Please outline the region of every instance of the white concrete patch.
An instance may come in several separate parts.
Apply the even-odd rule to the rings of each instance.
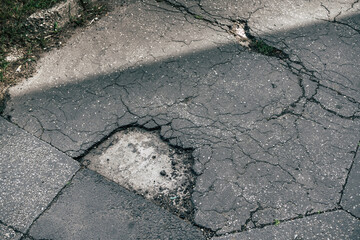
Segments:
[[[191,173],[191,163],[189,159],[189,154],[182,154],[177,151],[161,140],[157,132],[148,132],[144,130],[133,128],[116,133],[110,137],[97,147],[90,151],[83,159],[84,164],[89,168],[114,181],[127,189],[135,191],[148,199],[160,200],[161,203],[166,203],[176,207],[181,212],[186,211],[183,209],[184,200],[190,198],[189,186],[192,182]]]

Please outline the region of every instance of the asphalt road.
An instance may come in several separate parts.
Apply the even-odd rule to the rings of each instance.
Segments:
[[[62,48],[49,52],[39,61],[37,74],[10,89],[10,98],[0,121],[0,234],[2,239],[212,239],[360,239],[360,157],[358,152],[360,136],[360,1],[325,2],[245,1],[148,1],[114,2],[114,10],[98,21],[79,31]],[[156,132],[163,141],[177,149],[191,152],[192,170],[195,178],[191,196],[191,217],[182,218],[135,192],[127,189],[80,164],[88,152],[98,146],[114,133],[134,127]],[[245,36],[234,36],[234,26],[243,26]]]

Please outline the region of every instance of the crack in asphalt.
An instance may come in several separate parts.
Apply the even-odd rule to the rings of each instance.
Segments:
[[[339,21],[335,19],[331,21],[327,20],[324,20],[329,22],[332,23],[333,23],[341,25],[348,27],[353,30],[360,34],[360,29],[356,28],[355,27],[350,25],[350,24]]]
[[[24,233],[19,230],[15,227],[7,224],[1,220],[0,219],[0,224],[4,225],[4,226],[9,228],[15,232],[16,233],[18,233],[24,235]]]
[[[338,203],[336,203],[340,206],[341,206],[341,202],[343,197],[345,188],[348,182],[349,176],[354,164],[355,164],[355,159],[357,155],[358,153],[359,155],[360,139],[356,147],[356,150],[354,152],[354,156],[351,164],[348,170],[348,172],[344,183],[342,189],[340,193],[340,197]]]
[[[208,23],[215,27],[217,27],[230,34],[234,36],[240,44],[255,52],[268,56],[272,56],[281,59],[288,58],[288,55],[281,50],[269,45],[261,39],[254,36],[250,33],[250,29],[248,25],[248,20],[251,16],[253,14],[261,8],[259,8],[252,12],[248,18],[236,18],[238,19],[229,18],[219,15],[214,15],[210,13],[203,8],[201,4],[201,0],[198,1],[197,6],[204,13],[200,15],[190,10],[190,8],[183,4],[177,1],[166,0],[162,1],[162,0],[158,2],[164,2],[185,14],[186,15],[190,15],[194,19]],[[228,24],[221,23],[216,19],[227,20]]]
[[[319,101],[315,97],[319,88],[322,87],[331,91],[335,94],[344,97],[352,103],[357,104],[360,110],[360,103],[353,98],[343,93],[328,86],[321,84],[320,80],[316,75],[317,71],[308,69],[302,61],[291,60],[290,56],[283,51],[267,44],[265,40],[256,37],[252,35],[248,24],[248,20],[251,16],[249,18],[237,19],[228,18],[221,16],[215,16],[233,23],[231,24],[224,24],[217,21],[214,15],[212,15],[203,8],[200,0],[197,3],[198,7],[204,12],[203,16],[199,17],[199,15],[192,11],[185,5],[177,1],[165,0],[160,2],[164,2],[178,10],[193,17],[195,19],[206,22],[223,30],[234,36],[240,43],[249,49],[260,54],[278,58],[282,64],[288,68],[294,75],[298,76],[298,83],[303,94],[294,102],[287,107],[279,114],[273,115],[270,119],[281,117],[287,114],[291,114],[298,117],[303,115],[295,113],[291,108],[296,106],[302,99],[306,99],[303,110],[309,101],[317,104],[324,110],[341,118],[353,120],[360,119],[360,115],[345,116],[336,111],[333,110],[326,107]],[[306,97],[306,92],[303,81],[303,75],[309,76],[310,81],[317,84],[314,95],[313,93],[311,97]],[[335,17],[334,21],[324,20],[328,22],[345,25],[360,33],[360,30],[353,27],[348,24],[337,21]],[[241,26],[244,35],[237,34],[233,26]],[[330,12],[322,3],[321,5],[330,13]],[[355,4],[360,1],[355,1],[352,5],[352,8]],[[208,18],[209,15],[214,18]],[[300,69],[296,68],[300,66]]]
[[[56,203],[57,200],[61,195],[64,190],[70,186],[72,181],[75,177],[77,173],[81,171],[82,168],[79,168],[71,177],[67,182],[58,192],[55,196],[47,205],[41,213],[36,217],[34,219],[27,229],[25,233],[21,233],[24,235],[21,239],[21,240],[27,237],[33,240],[37,240],[36,239],[32,237],[29,233],[31,229],[34,224],[46,211],[50,209],[53,204]]]
[[[281,50],[273,48],[276,53],[277,54],[263,54],[277,57],[294,75],[298,76],[298,84],[301,89],[302,95],[294,102],[287,107],[279,114],[271,116],[268,120],[272,119],[276,119],[288,114],[293,115],[298,118],[304,118],[303,113],[307,104],[310,102],[317,104],[325,111],[343,119],[350,120],[355,120],[360,118],[360,116],[355,114],[347,116],[328,108],[317,99],[315,98],[320,88],[328,89],[335,94],[345,98],[350,102],[357,105],[360,109],[360,103],[353,98],[348,96],[345,94],[328,86],[321,84],[320,79],[316,75],[316,71],[310,70],[300,61],[291,60],[290,57]],[[263,40],[256,39],[254,36],[250,35],[250,30],[246,20],[239,20],[235,21],[228,18],[225,19],[231,21],[235,24],[241,25],[244,31],[244,35],[240,36],[236,33],[236,29],[232,29],[232,26],[221,24],[215,19],[209,19],[204,17],[200,17],[184,5],[176,1],[170,1],[166,0],[165,2],[178,9],[190,15],[199,20],[202,20],[214,26],[219,27],[237,37],[239,41],[247,41],[246,38],[250,39],[249,48],[252,50],[261,54],[262,52],[255,48],[254,42],[256,43]],[[316,84],[313,95],[307,96],[307,92],[305,88],[303,79],[304,75],[310,77],[307,79]],[[336,18],[331,23],[342,24],[358,32],[360,32],[359,30],[353,27],[348,24],[337,21]],[[294,107],[302,101],[302,111],[299,113],[295,113]],[[245,223],[249,223],[252,216],[259,208],[250,212],[251,216]],[[258,163],[260,159],[253,159],[250,155],[246,155],[256,161],[253,163]],[[322,4],[321,4],[327,11],[329,15],[331,11]],[[204,9],[200,7],[200,0],[198,4],[203,12],[209,15]],[[343,192],[342,189],[340,200],[338,204],[340,204]],[[311,216],[307,211],[306,216]],[[278,163],[276,166],[280,167],[284,170]],[[349,175],[351,168],[351,166],[347,174]],[[271,46],[267,45],[265,47],[272,48]],[[296,180],[293,176],[293,179],[296,183]],[[286,172],[292,176],[287,170]],[[346,181],[343,187],[345,187]],[[338,210],[339,208],[334,209]]]
[[[253,222],[252,217],[257,211],[263,210],[263,208],[259,205],[257,209],[255,210],[250,212],[251,216],[250,218],[246,220],[247,224],[242,225],[242,226],[241,230],[236,230],[232,231],[222,234],[215,234],[214,236],[218,237],[225,236],[237,233],[245,232],[250,231],[256,229],[262,229],[269,226],[277,226],[283,223],[291,222],[295,220],[301,219],[309,217],[326,213],[340,211],[344,211],[342,208],[338,208],[329,209],[308,214],[302,215],[300,215],[296,217],[284,219],[274,219],[274,221],[269,223],[265,223],[257,225],[254,227],[247,228],[246,226],[249,222]],[[350,212],[349,214],[353,216]],[[348,213],[349,212],[345,211],[346,212]],[[355,217],[355,218],[359,219],[356,217]]]
[[[293,61],[289,57],[282,59],[282,64],[288,68],[294,75],[298,76],[298,83],[301,89],[302,94],[297,100],[286,107],[284,109],[280,114],[276,114],[267,119],[275,119],[283,116],[289,114],[293,115],[297,117],[303,117],[302,113],[296,113],[291,109],[296,107],[297,104],[301,102],[301,100],[306,99],[302,106],[303,112],[308,102],[312,102],[318,105],[326,111],[343,119],[351,120],[360,119],[360,116],[354,114],[350,116],[346,116],[326,107],[318,100],[314,97],[318,94],[319,87],[327,89],[331,91],[335,94],[343,97],[347,99],[348,101],[357,105],[360,110],[360,103],[355,100],[355,99],[344,94],[339,91],[332,88],[324,85],[320,83],[320,79],[315,76],[315,71],[307,69],[304,64],[300,61]],[[307,79],[312,82],[317,84],[314,90],[314,92],[310,97],[306,96],[307,94],[304,84],[303,74],[310,77]],[[299,70],[291,65],[293,64],[300,65],[302,68]]]
[[[355,104],[360,105],[355,99],[344,94],[339,91],[332,88],[324,85],[320,83],[320,79],[315,76],[314,71],[306,68],[304,64],[300,61],[291,61],[288,55],[276,56],[278,58],[285,63],[285,64],[292,73],[298,76],[299,82],[298,82],[302,92],[302,96],[301,96],[294,102],[284,109],[280,114],[274,115],[267,119],[276,119],[285,115],[289,114],[293,115],[298,118],[300,117],[304,118],[302,114],[308,102],[312,102],[320,106],[324,110],[343,119],[351,120],[355,120],[360,118],[360,116],[354,114],[350,116],[346,116],[326,107],[318,100],[315,97],[317,94],[320,87],[330,90],[336,94],[346,98],[350,102]],[[254,210],[250,211],[250,217],[246,220],[244,225],[242,225],[240,230],[236,231],[228,232],[228,234],[245,231],[247,230],[246,226],[251,222],[254,224],[255,228],[262,228],[269,225],[276,225],[279,223],[290,221],[297,219],[327,212],[331,212],[339,210],[343,210],[342,207],[337,207],[335,208],[323,211],[319,211],[318,213],[311,213],[312,210],[306,212],[304,216],[302,216],[281,220],[277,220],[280,222],[267,223],[263,223],[259,225],[252,220],[253,215],[258,211],[263,209],[260,204],[259,207]],[[306,91],[304,85],[302,75],[304,74],[310,76],[309,80],[317,84],[315,88],[315,92],[309,97],[306,96]],[[295,108],[296,106],[302,99],[305,99],[305,103],[303,103],[302,112],[300,113],[296,113],[289,108]],[[338,203],[339,206],[342,198],[343,193],[351,168],[354,163],[354,159],[348,171],[347,177],[341,193],[340,199]],[[360,32],[359,30],[347,24],[339,22],[334,20],[333,22],[338,24],[342,24],[347,26],[358,32]],[[249,33],[249,29],[246,22],[242,22],[245,26],[246,32]],[[292,66],[294,64],[299,65],[302,67],[300,70]],[[253,159],[250,155],[246,155],[256,161],[253,163],[258,163],[260,159]],[[256,38],[248,34],[247,34],[252,40]],[[216,236],[221,236],[225,234],[216,234]],[[293,176],[294,182],[297,182],[295,178]],[[281,167],[278,163],[276,166]],[[350,213],[353,217],[357,217]],[[357,146],[356,153],[358,149]],[[292,176],[287,170],[287,172]],[[280,49],[281,53],[283,53]]]

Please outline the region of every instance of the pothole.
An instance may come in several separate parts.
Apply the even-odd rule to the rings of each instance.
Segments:
[[[122,186],[139,194],[181,217],[190,220],[192,219],[192,210],[191,193],[194,180],[194,176],[191,170],[192,165],[192,161],[190,152],[184,150],[172,148],[161,139],[158,132],[150,132],[136,128],[131,128],[115,133],[98,146],[94,148],[85,156],[81,159],[84,165]]]

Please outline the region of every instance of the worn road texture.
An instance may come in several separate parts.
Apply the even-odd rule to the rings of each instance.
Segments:
[[[360,2],[348,0],[340,1],[219,1],[149,1],[114,3],[114,10],[105,17],[77,34],[61,49],[52,51],[41,59],[36,75],[9,90],[11,97],[2,115],[16,125],[73,158],[78,159],[116,130],[132,126],[160,130],[161,137],[171,145],[192,150],[196,180],[192,195],[194,207],[193,225],[204,229],[215,239],[360,239],[359,153],[360,125]],[[86,218],[91,210],[75,205],[70,207],[72,201],[86,201],[80,197],[74,198],[71,192],[79,193],[89,188],[95,196],[110,193],[111,199],[117,197],[109,190],[97,190],[103,182],[97,183],[87,169],[75,176],[76,181],[37,220],[26,234],[35,238],[70,239],[71,233],[87,233],[76,239],[101,238],[95,224],[108,227],[108,219],[118,219],[110,213],[105,201],[102,215],[79,226],[63,217],[63,211],[71,211],[75,219]],[[251,48],[243,47],[230,31],[234,23],[244,26]],[[174,230],[173,239],[191,239],[185,235],[178,234],[183,227]],[[163,239],[171,239],[164,232]],[[194,229],[193,238],[197,236]]]
[[[1,174],[0,183],[1,187],[0,204],[1,207],[0,216],[1,223],[5,223],[22,232],[26,232],[36,217],[44,211],[57,194],[71,178],[79,168],[79,164],[69,157],[21,129],[0,117],[0,164]]]

